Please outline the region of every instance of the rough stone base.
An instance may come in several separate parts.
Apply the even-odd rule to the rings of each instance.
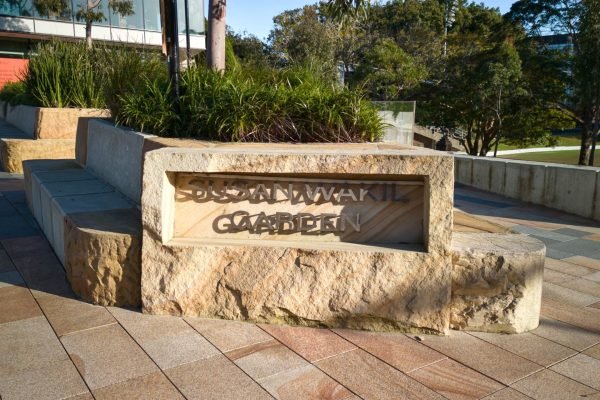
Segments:
[[[296,325],[377,330],[399,330],[411,332],[445,333],[449,327],[446,306],[450,296],[449,287],[450,272],[449,257],[430,257],[426,253],[402,252],[332,251],[250,246],[180,248],[175,245],[153,251],[146,249],[144,263],[157,267],[144,269],[143,301],[145,313],[212,317]],[[169,255],[177,263],[165,263],[165,250]]]
[[[450,327],[454,329],[493,332],[516,333],[524,332],[534,329],[538,326],[543,280],[543,270],[545,255],[545,247],[543,243],[529,236],[517,234],[461,233],[454,232],[453,245],[452,299],[450,304],[451,314]]]
[[[28,139],[0,139],[0,160],[4,171],[14,173],[23,173],[22,163],[26,160],[53,159],[73,159],[75,156],[75,139],[69,139],[38,140]]]
[[[98,212],[72,214],[65,217],[65,267],[68,278],[76,294],[86,301],[105,306],[140,306],[141,268],[141,218],[137,210],[128,209]]]

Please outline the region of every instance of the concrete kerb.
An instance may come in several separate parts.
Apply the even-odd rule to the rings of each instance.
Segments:
[[[505,185],[506,165],[506,160],[491,159],[477,159],[472,161],[472,185],[482,190],[489,191],[496,193],[503,193]]]
[[[545,170],[544,195],[544,204],[549,207],[558,209],[586,217],[592,217],[595,191],[596,179],[598,174],[597,170],[590,168],[575,167],[548,165]]]
[[[456,182],[526,202],[542,205],[585,217],[600,220],[600,193],[599,168],[573,166],[556,164],[500,159],[484,158],[462,155],[455,155],[456,177]]]
[[[455,155],[455,181],[467,185],[472,185],[473,158],[471,157],[460,155]]]
[[[517,163],[507,162],[506,167],[505,190],[505,196],[536,204],[543,204],[545,183],[546,164],[530,162],[526,163]]]
[[[593,219],[599,221],[600,221],[600,171],[596,171],[595,189],[594,202]]]

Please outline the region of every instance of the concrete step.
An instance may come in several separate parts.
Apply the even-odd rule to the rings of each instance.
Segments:
[[[38,223],[67,272],[67,276],[77,294],[87,301],[103,305],[136,306],[140,305],[139,284],[141,240],[141,219],[139,211],[133,203],[111,186],[71,160],[31,160],[24,163],[28,203]]]

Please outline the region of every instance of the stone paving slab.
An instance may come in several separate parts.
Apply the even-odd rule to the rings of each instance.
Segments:
[[[481,230],[494,226],[520,226],[522,232],[563,243],[575,242],[572,255],[561,260],[546,258],[545,288],[540,326],[528,334],[512,335],[454,332],[447,337],[276,326],[210,319],[149,316],[134,310],[93,306],[75,299],[65,278],[64,271],[46,240],[25,220],[32,229],[24,232],[17,225],[5,228],[0,240],[0,395],[2,399],[227,399],[461,399],[561,399],[599,398],[600,326],[600,302],[597,289],[600,284],[600,261],[577,252],[594,242],[587,237],[600,234],[600,227],[571,216],[533,207],[487,194],[481,198],[485,201],[472,203],[480,193],[460,188],[464,195],[461,201],[493,225],[482,224]],[[11,176],[9,183],[0,176],[0,195],[9,218],[23,216],[22,182]],[[469,222],[468,229],[477,228],[476,223]],[[504,205],[497,210],[495,202]]]

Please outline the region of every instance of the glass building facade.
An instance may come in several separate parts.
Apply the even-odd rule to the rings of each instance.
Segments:
[[[102,26],[160,32],[161,28],[160,9],[159,0],[132,0],[133,14],[125,16],[117,13],[110,9],[108,0],[101,0],[98,8],[104,15],[104,21],[94,22],[92,26]],[[0,16],[30,18],[63,22],[72,22],[76,24],[85,24],[84,20],[77,15],[78,11],[85,8],[88,0],[63,0],[64,4],[63,12],[42,16],[34,6],[32,0],[1,0],[0,5]],[[204,31],[204,13],[203,0],[188,0],[189,12],[189,30],[191,35],[202,35]],[[185,33],[184,0],[178,0],[178,22],[181,33]]]

